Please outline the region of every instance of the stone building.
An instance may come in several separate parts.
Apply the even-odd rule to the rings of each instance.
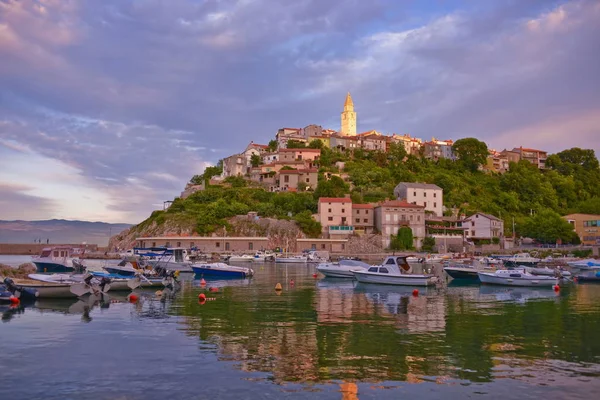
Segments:
[[[353,233],[354,229],[352,225],[352,217],[353,213],[352,208],[352,200],[349,198],[332,198],[320,197],[318,204],[318,217],[323,229],[324,236],[327,237],[342,235],[347,235]]]
[[[374,208],[373,204],[352,204],[352,224],[354,228],[355,233],[368,234],[373,233],[374,229]]]
[[[440,218],[443,214],[443,189],[434,184],[402,182],[394,188],[394,194],[398,200],[404,200],[410,203],[416,204],[424,207],[426,211],[431,212]]]
[[[577,213],[564,216],[562,218],[566,220],[572,225],[574,230],[577,234],[584,245],[600,245],[600,215],[586,214]]]
[[[344,105],[343,113],[342,111],[341,116],[341,125],[340,134],[343,136],[355,136],[357,131],[357,115],[354,110],[354,106],[353,101],[349,92],[348,93]]]
[[[390,200],[378,204],[374,209],[374,222],[375,228],[382,234],[382,243],[385,248],[389,247],[391,240],[391,235],[396,235],[400,227],[406,226],[411,228],[414,240],[414,246],[417,248],[421,247],[423,239],[425,236],[425,207],[418,205],[409,203],[404,200]]]
[[[492,240],[496,237],[499,241],[503,237],[504,231],[504,223],[501,219],[489,214],[477,213],[465,218],[462,222],[462,226],[465,230],[465,238],[472,241],[487,240]]]

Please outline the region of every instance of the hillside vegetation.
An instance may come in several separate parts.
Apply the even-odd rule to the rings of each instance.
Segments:
[[[546,170],[541,170],[526,161],[510,164],[510,170],[503,174],[485,172],[478,169],[484,150],[476,139],[461,139],[470,141],[462,148],[455,149],[461,158],[457,161],[443,159],[433,161],[406,153],[401,145],[392,145],[387,153],[359,149],[343,152],[322,147],[318,188],[314,192],[286,193],[271,193],[259,188],[248,187],[245,181],[239,178],[228,178],[229,187],[210,187],[185,199],[177,198],[167,211],[156,211],[146,220],[132,229],[142,231],[144,227],[153,224],[161,225],[167,221],[193,225],[193,232],[205,236],[228,224],[229,217],[255,211],[261,216],[295,220],[306,236],[319,236],[321,225],[310,216],[317,211],[318,197],[336,197],[350,194],[354,203],[374,202],[393,197],[393,188],[400,182],[421,182],[438,184],[444,191],[444,203],[450,215],[452,209],[467,215],[479,211],[496,215],[505,221],[505,235],[512,236],[512,221],[514,217],[517,235],[532,237],[548,243],[560,239],[567,242],[578,242],[571,228],[560,216],[575,212],[600,214],[600,166],[592,150],[573,148],[548,157]],[[221,172],[218,166],[208,168],[203,175],[196,175],[191,179],[195,182],[204,181]],[[338,161],[346,163],[341,172],[336,165]],[[337,174],[347,174],[345,181]],[[461,145],[460,139],[455,145]]]

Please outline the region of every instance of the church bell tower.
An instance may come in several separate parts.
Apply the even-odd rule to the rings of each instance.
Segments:
[[[344,109],[341,115],[341,127],[340,131],[341,135],[346,136],[356,136],[356,113],[354,110],[354,106],[353,101],[349,92],[348,91],[344,105]]]

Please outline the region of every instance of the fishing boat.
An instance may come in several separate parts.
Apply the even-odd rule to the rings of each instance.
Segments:
[[[512,267],[527,266],[534,267],[542,260],[539,258],[533,257],[528,253],[519,253],[504,259],[504,265],[508,267]]]
[[[544,275],[534,275],[527,272],[523,267],[522,269],[502,270],[498,270],[492,273],[490,272],[479,272],[478,275],[481,282],[485,284],[489,284],[509,286],[540,287],[546,286],[549,287],[556,285],[559,280],[558,278]]]
[[[250,268],[245,267],[233,266],[223,263],[207,263],[203,264],[194,264],[192,268],[194,272],[197,276],[212,276],[226,278],[226,277],[233,278],[248,278],[254,276],[254,271]]]
[[[407,261],[405,256],[388,256],[382,265],[376,266],[372,266],[366,270],[360,269],[355,269],[351,270],[358,282],[365,283],[373,283],[394,285],[417,286],[428,286],[433,285],[438,281],[436,276],[428,274],[412,274],[412,268]]]
[[[76,269],[73,265],[72,260],[77,258],[84,253],[80,249],[67,246],[53,246],[51,247],[44,248],[39,256],[33,257],[32,261],[35,265],[38,272],[47,273],[57,273],[72,272]]]
[[[235,263],[242,262],[251,262],[255,260],[255,256],[247,254],[243,254],[241,255],[234,255],[230,256],[227,260],[229,262],[237,262]]]
[[[307,263],[307,259],[308,259],[306,255],[296,255],[298,256],[284,257],[285,256],[276,257],[275,262],[278,263]]]
[[[361,261],[352,260],[344,259],[346,260],[341,260],[337,263],[322,263],[317,266],[316,270],[321,273],[327,277],[336,278],[354,278],[354,274],[351,270],[363,269],[366,270],[372,266],[368,264]]]
[[[25,293],[26,297],[41,298],[73,298],[78,297],[86,293],[89,293],[89,289],[85,288],[83,284],[68,282],[62,282],[42,281],[29,278],[29,279],[15,278],[10,280],[10,284],[6,285],[15,295],[15,297],[22,297]],[[85,289],[85,291],[78,291],[81,289]]]

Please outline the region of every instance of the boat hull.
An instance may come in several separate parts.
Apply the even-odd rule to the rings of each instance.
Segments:
[[[448,267],[443,269],[451,278],[456,279],[479,281],[478,271],[474,269],[460,268],[456,268]]]
[[[358,282],[365,283],[371,283],[391,285],[410,286],[430,286],[435,284],[434,276],[428,275],[387,275],[376,273],[371,273],[367,271],[360,271],[352,270],[353,273]]]
[[[318,271],[324,275],[324,276],[334,278],[345,278],[354,279],[354,274],[352,271],[339,268],[338,268],[317,267],[317,271]]]
[[[504,263],[505,266],[508,267],[516,268],[525,266],[528,267],[535,267],[538,265],[539,261],[531,261],[505,260]]]
[[[29,291],[34,291],[37,293],[36,298],[75,298],[78,296],[71,292],[71,284],[52,283],[44,282],[38,282],[34,280],[24,279],[14,279],[15,284]]]
[[[306,259],[302,259],[284,258],[283,258],[276,259],[275,263],[289,263],[304,264],[308,263]]]
[[[36,260],[32,261],[36,267],[37,271],[43,273],[57,273],[74,272],[74,267],[61,263],[53,261],[46,261]]]
[[[104,266],[103,268],[110,274],[118,275],[122,277],[131,277],[135,276],[136,272],[136,271],[125,270],[118,267],[116,267]]]
[[[478,274],[480,281],[484,284],[510,286],[533,287],[551,287],[557,284],[558,280],[555,278],[544,276],[538,276],[534,278],[527,277],[520,277],[516,276],[512,277],[497,276],[492,273],[480,273]],[[514,275],[522,275],[517,273]]]
[[[199,276],[215,277],[226,278],[242,278],[242,279],[251,277],[252,273],[249,271],[244,271],[228,270],[206,267],[201,267],[193,266],[192,268],[195,274]]]

